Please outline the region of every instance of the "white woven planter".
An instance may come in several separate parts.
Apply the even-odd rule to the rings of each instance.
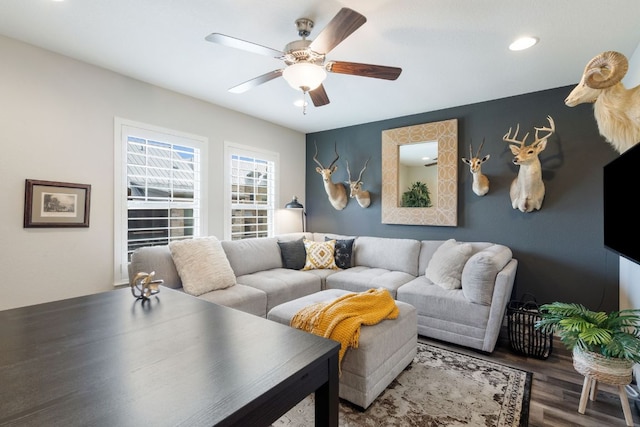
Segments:
[[[583,375],[611,385],[624,385],[629,384],[632,380],[632,370],[634,362],[629,360],[616,358],[608,358],[598,353],[581,351],[577,346],[573,350],[573,364],[576,371]]]

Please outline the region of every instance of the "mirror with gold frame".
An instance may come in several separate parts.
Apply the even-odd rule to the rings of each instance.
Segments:
[[[457,226],[457,199],[458,141],[457,118],[443,121],[410,126],[382,131],[382,223],[391,224],[449,226]],[[437,140],[437,179],[431,191],[431,207],[401,207],[401,198],[404,190],[398,187],[401,180],[400,173],[400,147],[404,145],[425,144]]]

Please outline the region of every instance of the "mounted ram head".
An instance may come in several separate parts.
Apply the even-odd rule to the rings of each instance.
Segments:
[[[626,57],[618,52],[608,51],[602,53],[595,57],[587,64],[580,82],[572,91],[565,100],[565,104],[570,107],[583,103],[594,103],[594,114],[600,133],[613,147],[620,155],[640,141],[640,86],[627,90],[621,82],[628,69],[628,62]]]

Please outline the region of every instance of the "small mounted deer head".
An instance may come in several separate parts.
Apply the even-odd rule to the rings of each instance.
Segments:
[[[470,167],[470,171],[473,177],[472,189],[475,194],[479,196],[484,196],[489,190],[489,179],[481,171],[481,165],[490,158],[490,153],[480,158],[480,153],[485,141],[483,137],[483,140],[479,147],[475,156],[473,154],[471,141],[469,147],[469,158],[462,158],[461,160]]]
[[[526,140],[529,134],[528,132],[521,141],[517,140],[517,135],[519,131],[519,123],[516,129],[514,136],[511,138],[511,128],[503,137],[503,141],[515,143],[509,145],[511,151],[514,156],[512,160],[514,164],[519,166],[519,171],[517,176],[512,182],[510,190],[510,195],[513,209],[517,209],[523,212],[529,212],[540,209],[545,193],[545,188],[542,179],[541,166],[538,155],[546,148],[547,140],[555,131],[555,125],[551,116],[547,116],[550,127],[534,127],[535,131],[535,140],[527,147]],[[539,138],[539,131],[549,132],[545,135]]]
[[[341,183],[336,183],[332,182],[332,174],[337,170],[337,166],[335,164],[339,158],[335,144],[334,149],[336,156],[335,158],[328,167],[323,166],[317,158],[318,151],[316,143],[314,141],[315,149],[315,154],[312,159],[320,166],[316,168],[316,172],[322,175],[324,187],[330,202],[336,210],[341,210],[345,208],[348,202],[345,186]]]
[[[348,183],[350,187],[350,198],[356,198],[357,202],[361,207],[366,208],[370,205],[371,201],[370,196],[370,192],[362,189],[363,182],[362,181],[362,175],[365,170],[370,159],[370,156],[366,161],[364,167],[360,172],[357,181],[352,181],[351,179],[348,161],[346,161],[346,166],[348,174]]]

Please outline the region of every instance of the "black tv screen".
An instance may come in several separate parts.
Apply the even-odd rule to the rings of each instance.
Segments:
[[[640,214],[637,208],[640,197],[640,144],[637,144],[603,167],[603,206],[604,228],[604,243],[605,247],[634,262],[640,264]]]

